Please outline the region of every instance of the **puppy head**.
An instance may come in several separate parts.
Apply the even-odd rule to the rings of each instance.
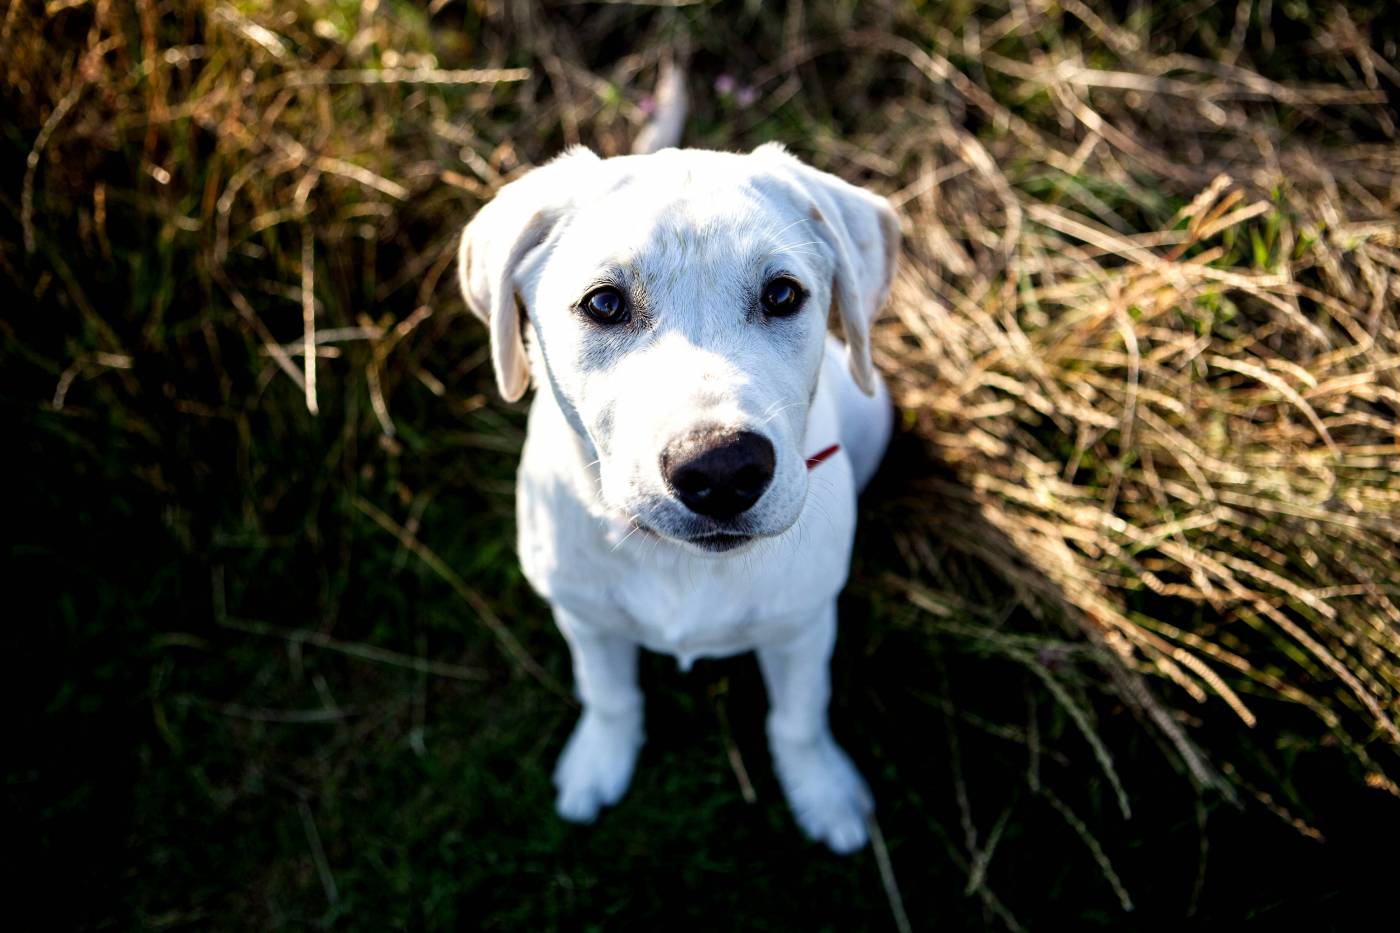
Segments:
[[[603,511],[703,551],[722,551],[783,532],[797,520],[806,494],[806,423],[820,369],[829,310],[836,309],[847,344],[851,376],[867,394],[875,387],[868,339],[871,321],[888,293],[899,236],[896,218],[885,200],[803,164],[774,144],[746,155],[683,149],[603,160],[579,148],[507,185],[466,227],[459,251],[459,277],[469,307],[488,324],[499,391],[510,401],[524,394],[531,378],[552,394],[573,426],[596,452]],[[528,356],[521,322],[527,320],[534,339]]]

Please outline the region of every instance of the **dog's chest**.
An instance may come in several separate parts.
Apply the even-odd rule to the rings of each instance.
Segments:
[[[771,591],[769,580],[735,579],[735,575],[692,566],[677,567],[674,572],[630,574],[613,580],[607,591],[619,624],[648,649],[675,655],[686,668],[695,657],[729,655],[752,649],[758,644],[779,639],[791,634],[790,628],[807,613],[794,610],[793,601]]]
[[[665,559],[656,542],[632,537],[618,546],[597,534],[598,520],[575,513],[577,506],[562,496],[522,509],[519,544],[522,569],[541,596],[578,617],[585,624],[630,638],[650,650],[675,655],[685,667],[695,658],[727,656],[793,637],[810,623],[844,585],[849,559],[849,533],[841,535],[824,547],[801,547],[815,537],[809,529],[763,544],[733,560]],[[833,504],[821,517],[841,513]]]
[[[538,538],[533,540],[544,548],[530,548],[531,534],[524,532],[521,541],[522,565],[535,588],[550,602],[568,609],[588,624],[632,639],[650,650],[676,656],[685,668],[696,658],[726,656],[793,636],[832,597],[845,578],[828,571],[824,579],[806,579],[783,559],[764,561],[758,556],[735,566],[701,560],[658,563],[646,560],[643,543],[641,560],[626,547],[614,553],[573,554],[574,560],[558,560],[559,553]]]

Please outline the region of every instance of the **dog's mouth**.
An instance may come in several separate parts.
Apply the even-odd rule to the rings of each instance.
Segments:
[[[755,536],[750,535],[727,533],[714,533],[683,539],[688,543],[707,551],[719,553],[735,549],[753,541]]]
[[[740,548],[764,536],[752,533],[740,533],[729,531],[708,531],[696,534],[686,534],[666,533],[640,520],[634,520],[635,529],[642,534],[652,538],[690,545],[701,550],[712,553],[722,553]]]

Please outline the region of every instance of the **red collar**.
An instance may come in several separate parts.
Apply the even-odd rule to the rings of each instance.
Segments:
[[[832,444],[806,459],[806,465],[810,471],[832,456],[840,449],[840,444]]]

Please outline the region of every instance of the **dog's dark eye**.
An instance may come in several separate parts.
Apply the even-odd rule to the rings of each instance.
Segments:
[[[582,302],[582,308],[589,317],[601,324],[615,324],[624,323],[628,317],[626,303],[620,291],[612,286],[602,286],[589,293]]]
[[[795,313],[801,305],[803,294],[799,286],[790,279],[781,277],[773,280],[764,287],[761,298],[765,313],[771,316],[786,316]]]

